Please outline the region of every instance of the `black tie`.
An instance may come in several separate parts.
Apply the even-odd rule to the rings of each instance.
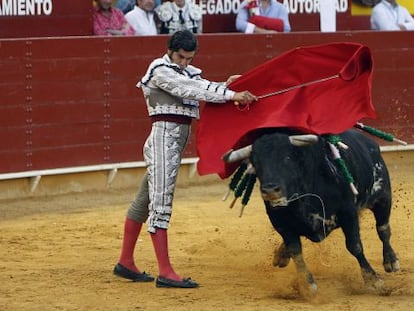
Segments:
[[[181,9],[179,11],[179,19],[181,24],[184,24],[185,22],[185,21],[182,14],[183,13]]]

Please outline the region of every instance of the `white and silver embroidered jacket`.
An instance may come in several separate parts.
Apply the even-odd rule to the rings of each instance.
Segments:
[[[155,10],[161,23],[160,34],[172,34],[179,30],[187,29],[195,33],[202,33],[202,11],[201,7],[187,0],[183,8],[178,7],[174,2],[165,2],[156,8]]]
[[[155,59],[150,65],[144,77],[137,84],[137,88],[142,88],[146,102],[149,116],[164,114],[170,114],[187,116],[193,118],[199,118],[199,105],[198,101],[217,102],[218,103],[227,101],[233,98],[235,92],[228,89],[225,83],[214,82],[201,78],[201,69],[190,65],[183,70],[176,64],[172,63],[169,56],[166,54],[161,58]]]

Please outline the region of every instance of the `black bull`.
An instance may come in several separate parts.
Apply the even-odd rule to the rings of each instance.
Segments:
[[[317,286],[303,259],[300,236],[304,236],[315,242],[321,241],[334,229],[341,228],[345,236],[347,249],[357,260],[361,268],[363,278],[366,284],[375,288],[381,287],[381,281],[365,257],[360,236],[358,210],[364,207],[369,208],[374,214],[378,236],[383,244],[383,263],[385,271],[390,272],[399,270],[399,263],[396,255],[390,244],[391,231],[389,223],[391,207],[391,190],[389,174],[377,144],[372,140],[356,130],[350,130],[340,135],[341,139],[349,148],[340,152],[353,178],[358,194],[352,192],[347,179],[335,163],[327,141],[323,138],[315,136],[311,139],[293,139],[284,130],[261,135],[252,145],[249,156],[260,182],[260,190],[266,206],[266,211],[273,226],[283,239],[283,243],[275,253],[273,265],[285,268],[292,258],[300,275],[304,277],[311,291],[316,290]]]

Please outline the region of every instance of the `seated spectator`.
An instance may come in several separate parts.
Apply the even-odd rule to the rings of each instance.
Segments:
[[[236,19],[236,27],[237,31],[247,33],[265,33],[286,32],[290,32],[291,28],[289,21],[288,12],[284,5],[275,0],[246,0],[241,3]]]
[[[160,31],[161,34],[172,34],[179,30],[183,30],[187,29],[195,33],[202,33],[202,11],[200,7],[189,0],[175,0],[171,2],[169,1],[165,2],[156,8],[155,10],[160,21],[161,22]]]
[[[136,2],[135,0],[118,0],[116,4],[116,7],[121,10],[124,14],[126,14],[130,11],[134,9]],[[155,0],[155,7],[156,7],[161,4],[161,0]]]
[[[93,15],[93,30],[95,35],[113,35],[117,36],[124,35],[133,35],[134,31],[128,23],[125,18],[121,10],[112,7],[112,0],[95,0],[96,4],[94,8]]]
[[[136,5],[133,10],[132,10],[125,15],[125,18],[134,30],[136,35],[157,35],[157,27],[154,18],[154,0],[136,0]]]
[[[375,6],[372,11],[371,18],[371,30],[383,30],[387,31],[402,30],[414,30],[414,18],[410,14],[406,8],[401,6],[397,4],[396,0],[383,0]]]

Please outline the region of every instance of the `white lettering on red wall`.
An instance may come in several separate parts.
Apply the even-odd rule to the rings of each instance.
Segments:
[[[198,3],[202,9],[203,14],[206,15],[233,14],[237,14],[242,0],[202,0],[194,1],[192,2]],[[319,13],[319,0],[279,0],[287,9],[290,14],[308,14]],[[348,9],[348,0],[336,0],[336,11],[339,13],[345,13]]]
[[[319,8],[320,4],[319,0],[283,0],[283,4],[287,9],[290,15],[291,14],[306,14],[319,13],[320,9]],[[348,0],[336,0],[336,11],[339,13],[345,13],[348,9]]]
[[[242,0],[201,0],[197,1],[202,10],[203,14],[212,15],[232,14],[236,14],[238,12],[241,1]]]
[[[0,16],[24,16],[47,15],[51,15],[53,10],[53,5],[52,0],[0,0]]]

